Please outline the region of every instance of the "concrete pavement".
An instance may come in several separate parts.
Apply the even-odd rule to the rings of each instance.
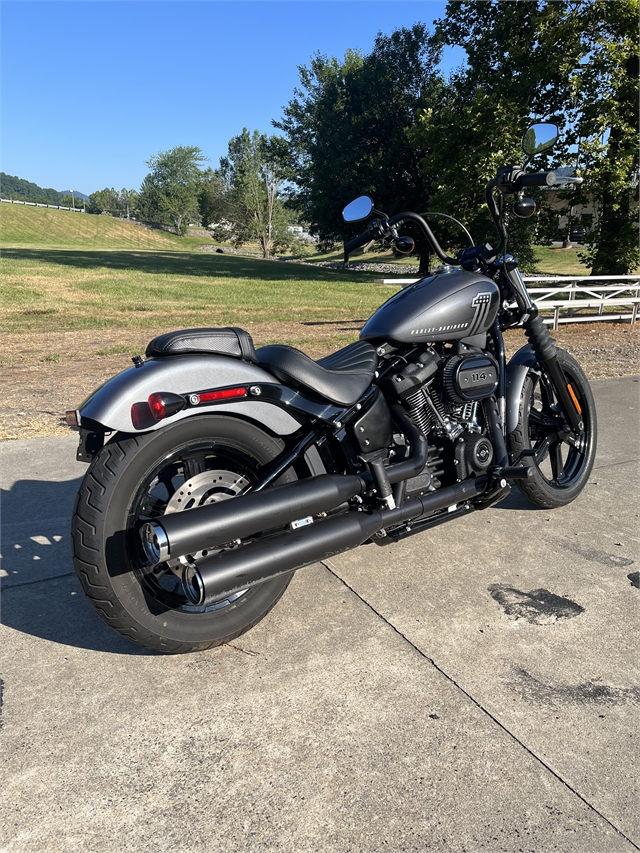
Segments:
[[[1,444],[4,562],[2,632],[4,690],[1,849],[7,853],[160,851],[487,851],[606,853],[639,849],[637,712],[640,701],[638,618],[639,379],[627,377],[593,382],[601,428],[598,457],[589,485],[574,505],[550,512],[531,508],[516,491],[500,505],[385,548],[369,545],[298,573],[281,602],[262,623],[230,647],[175,658],[147,654],[110,631],[91,610],[72,575],[68,547],[69,515],[84,466],[74,463],[74,437]]]

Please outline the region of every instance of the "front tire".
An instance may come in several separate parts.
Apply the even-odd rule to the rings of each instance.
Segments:
[[[279,600],[294,574],[289,573],[207,605],[194,606],[185,594],[179,575],[168,563],[152,568],[146,565],[139,536],[141,525],[170,511],[178,511],[246,492],[257,480],[257,471],[279,454],[281,448],[275,440],[255,426],[233,418],[209,415],[192,417],[153,433],[120,438],[106,445],[91,463],[77,496],[72,523],[72,551],[76,572],[84,591],[99,615],[117,632],[145,648],[166,653],[179,653],[206,649],[231,641],[258,623]],[[297,479],[291,468],[278,481],[278,485]]]
[[[587,379],[577,361],[565,351],[557,349],[558,360],[568,383],[573,390],[579,406],[585,430],[577,440],[573,439],[562,415],[555,390],[548,374],[536,365],[525,378],[520,403],[517,427],[509,436],[509,449],[511,464],[523,464],[533,469],[530,478],[515,481],[523,494],[536,505],[543,508],[555,508],[569,504],[578,496],[588,481],[595,459],[597,440],[597,428],[595,402]]]

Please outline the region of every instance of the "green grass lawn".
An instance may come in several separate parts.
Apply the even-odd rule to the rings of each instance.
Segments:
[[[5,204],[1,205],[2,276],[2,318],[7,332],[49,331],[100,328],[148,328],[215,325],[296,321],[308,323],[366,319],[395,290],[395,286],[373,284],[379,273],[348,272],[199,250],[212,242],[206,237],[179,237],[160,230],[149,230],[121,219]],[[576,252],[539,248],[539,271],[583,275],[586,269],[577,262]],[[391,262],[392,254],[370,253],[358,256],[358,260]],[[308,259],[340,261],[341,249],[323,255],[313,254]],[[398,265],[400,276],[406,263],[416,263],[411,257]]]
[[[164,232],[148,231],[123,221],[51,210],[2,205],[2,318],[7,332],[48,331],[118,327],[152,329],[172,323],[175,327],[294,321],[314,322],[367,318],[396,288],[372,283],[375,276],[194,250],[204,241],[200,238],[179,238]],[[135,240],[148,240],[145,245],[134,244]]]

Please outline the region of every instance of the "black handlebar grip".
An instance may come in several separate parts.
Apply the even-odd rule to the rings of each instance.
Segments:
[[[356,249],[359,248],[369,242],[373,239],[368,231],[357,236],[347,243],[344,244],[344,250],[345,254],[349,254]]]
[[[557,183],[556,173],[552,171],[548,172],[531,174],[524,174],[518,177],[515,182],[516,188],[553,186]]]

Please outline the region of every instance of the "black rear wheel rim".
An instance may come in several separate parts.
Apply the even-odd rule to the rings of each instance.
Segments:
[[[138,486],[131,502],[126,521],[127,558],[131,569],[142,589],[149,604],[156,610],[160,608],[190,614],[204,614],[217,611],[236,603],[249,594],[250,590],[244,590],[221,598],[206,605],[195,605],[189,601],[180,578],[165,562],[153,568],[148,564],[141,545],[140,530],[145,523],[156,519],[164,514],[168,504],[175,493],[187,480],[207,471],[226,470],[253,484],[257,481],[256,472],[259,463],[250,456],[221,442],[210,440],[198,440],[174,449],[155,464]]]

